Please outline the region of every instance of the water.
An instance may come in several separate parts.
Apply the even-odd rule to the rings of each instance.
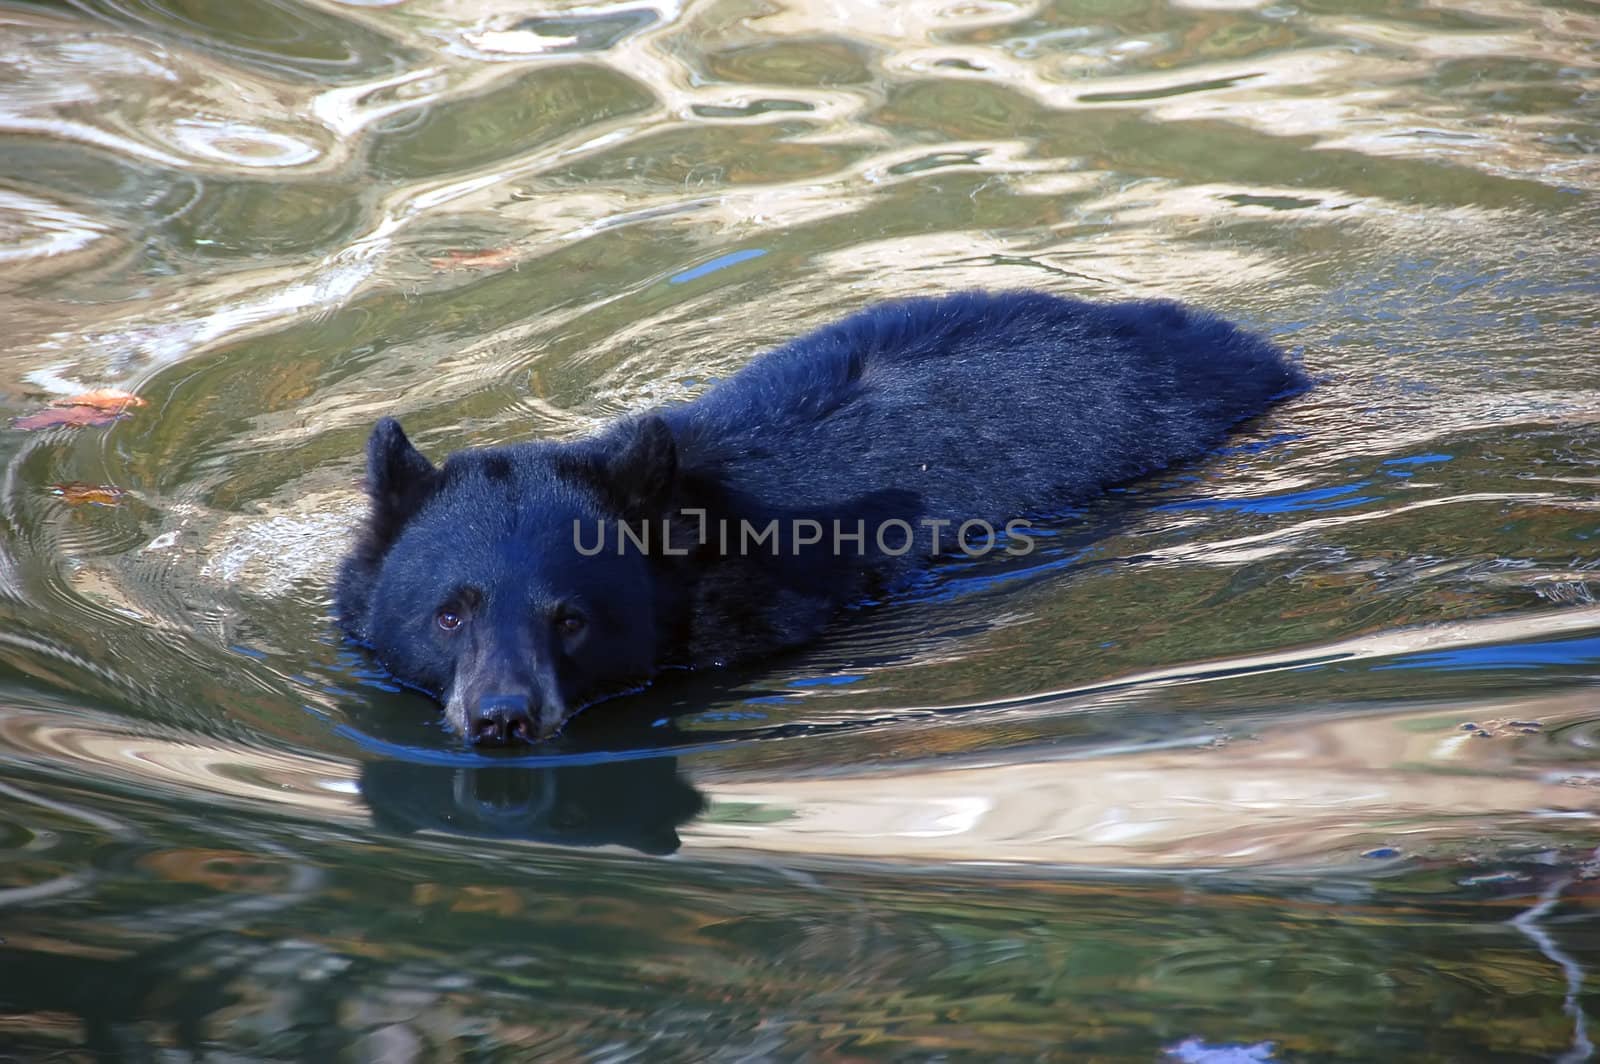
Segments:
[[[0,1055],[71,1060],[690,1059],[1588,1060],[1600,935],[1593,913],[1600,736],[1600,206],[1600,19],[1586,3],[951,2],[526,5],[489,0],[88,0],[0,7],[0,690]],[[1119,492],[1061,527],[1026,563],[947,568],[909,600],[867,613],[813,649],[740,674],[682,677],[580,719],[559,747],[493,758],[453,744],[429,703],[396,690],[329,627],[326,579],[357,511],[361,443],[375,417],[396,413],[424,450],[582,433],[618,414],[694,393],[766,347],[877,298],[971,287],[1033,286],[1090,297],[1180,296],[1254,324],[1299,353],[1321,382],[1206,462]],[[51,406],[99,388],[143,399],[100,426],[118,410]]]

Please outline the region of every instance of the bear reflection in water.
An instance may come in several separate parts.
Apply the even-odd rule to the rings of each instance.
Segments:
[[[637,760],[545,767],[439,765],[400,761],[371,762],[363,766],[360,788],[379,828],[398,833],[433,831],[469,837],[527,840],[573,846],[618,845],[652,855],[671,854],[681,845],[676,829],[703,810],[703,796],[678,773],[675,757],[656,757]]]

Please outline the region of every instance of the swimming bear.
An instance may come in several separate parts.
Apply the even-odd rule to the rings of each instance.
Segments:
[[[663,668],[725,665],[800,644],[818,634],[843,608],[882,596],[941,554],[1026,551],[1030,516],[1058,513],[1114,485],[1202,455],[1236,425],[1308,385],[1302,370],[1270,342],[1208,313],[1165,300],[1099,304],[1037,292],[971,292],[875,305],[767,352],[694,399],[621,419],[589,438],[462,450],[435,467],[390,417],[376,423],[367,445],[368,516],[336,578],[335,608],[340,624],[399,680],[442,701],[449,725],[472,743],[513,744],[552,738],[580,709],[644,686]]]

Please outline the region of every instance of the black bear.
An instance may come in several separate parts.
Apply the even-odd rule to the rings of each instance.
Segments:
[[[1302,372],[1269,342],[1207,313],[1164,300],[1101,305],[1034,292],[966,293],[873,306],[767,353],[693,400],[621,420],[592,438],[460,451],[436,467],[414,448],[393,418],[378,422],[367,446],[369,517],[338,575],[334,599],[340,623],[400,680],[440,698],[451,726],[470,741],[503,745],[550,738],[581,708],[645,685],[663,667],[721,664],[797,644],[817,634],[842,607],[883,593],[935,554],[1027,548],[1027,516],[1060,512],[1104,488],[1203,454],[1233,426],[1307,385]]]

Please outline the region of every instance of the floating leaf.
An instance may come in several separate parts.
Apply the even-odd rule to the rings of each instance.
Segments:
[[[96,485],[78,482],[51,485],[50,489],[51,493],[71,505],[82,505],[117,506],[129,493],[125,490],[111,485]]]
[[[453,250],[427,260],[436,269],[458,269],[491,268],[509,265],[516,267],[519,251],[516,247],[501,248],[475,251]]]
[[[131,393],[115,389],[98,389],[54,400],[51,405],[55,407],[87,407],[99,410],[120,413],[131,407],[143,407],[147,401]]]
[[[129,409],[146,405],[146,401],[130,393],[115,389],[99,389],[53,400],[50,407],[16,419],[13,423],[14,428],[31,431],[61,426],[81,427],[107,425],[127,415]]]
[[[81,406],[50,407],[14,420],[13,427],[28,431],[32,431],[60,426],[82,427],[107,425],[127,416],[119,410],[104,410],[88,405]]]

